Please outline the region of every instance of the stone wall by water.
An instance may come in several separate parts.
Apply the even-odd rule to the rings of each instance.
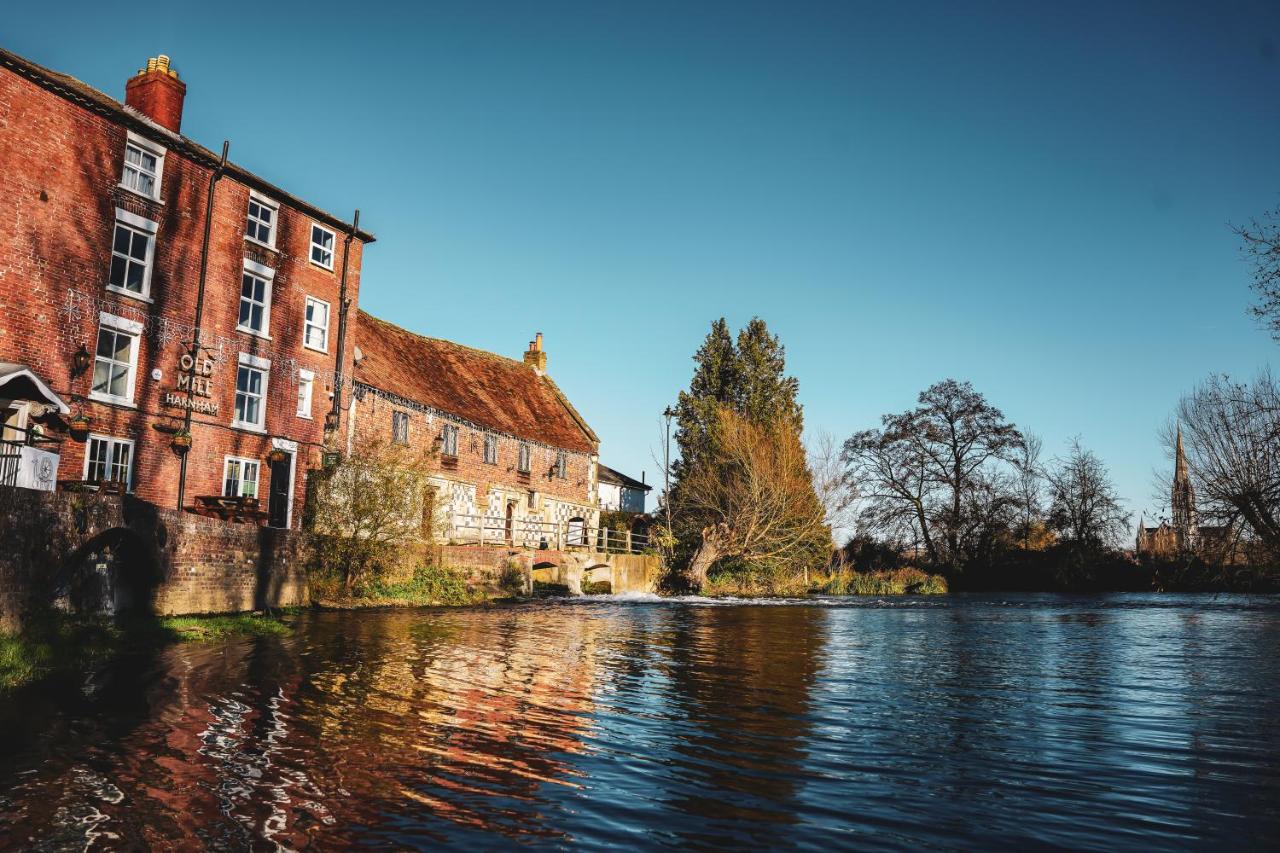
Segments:
[[[222,521],[161,508],[129,496],[104,496],[91,493],[49,493],[3,488],[0,497],[0,630],[17,630],[30,609],[54,603],[73,609],[112,612],[131,610],[164,615],[229,612],[304,604],[309,601],[300,536],[297,532]]]

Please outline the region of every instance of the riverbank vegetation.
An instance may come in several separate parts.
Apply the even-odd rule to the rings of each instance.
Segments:
[[[1133,516],[1127,511],[1103,460],[1077,437],[1047,460],[1041,439],[1017,426],[969,382],[946,378],[919,392],[915,408],[882,416],[878,427],[857,431],[842,443],[819,435],[805,452],[797,381],[786,375],[783,345],[758,318],[733,336],[723,318],[715,322],[694,357],[694,375],[673,410],[678,458],[669,468],[671,487],[654,525],[655,541],[665,541],[668,591],[734,595],[961,590],[1088,591],[1123,590],[1280,590],[1280,386],[1267,371],[1248,384],[1212,376],[1180,401],[1175,412],[1186,438],[1186,458],[1199,500],[1195,541],[1174,552],[1136,553],[1131,543]],[[1280,221],[1280,214],[1246,234],[1259,265],[1260,313],[1280,331]],[[841,548],[833,548],[832,529],[853,533]],[[1175,430],[1165,436],[1172,461]]]
[[[343,597],[351,597],[361,588],[370,587],[389,574],[423,560],[426,548],[435,538],[434,490],[430,483],[434,451],[420,452],[407,444],[363,439],[336,465],[314,473],[315,484],[308,496],[305,528],[309,533],[312,555],[312,584],[339,583]]]
[[[410,572],[380,573],[347,590],[339,577],[316,573],[312,575],[312,598],[321,608],[356,609],[364,607],[412,606],[467,606],[519,594],[524,580],[517,568],[511,567],[499,574],[492,585],[472,584],[470,574],[462,568],[425,563],[414,566]]]

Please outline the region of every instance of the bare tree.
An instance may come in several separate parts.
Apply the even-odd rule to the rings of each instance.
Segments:
[[[1233,229],[1243,240],[1243,254],[1253,267],[1253,282],[1251,286],[1258,300],[1250,310],[1269,330],[1274,338],[1280,341],[1280,209],[1266,213],[1261,219],[1253,219],[1248,226]]]
[[[432,541],[437,531],[433,490],[430,485],[432,451],[416,451],[408,445],[371,440],[356,444],[351,454],[321,476],[310,506],[312,535],[318,560],[326,573],[340,579],[344,593],[351,593],[355,587],[409,552],[413,546]]]
[[[1175,413],[1181,425],[1188,468],[1196,488],[1198,514],[1214,516],[1226,525],[1240,518],[1269,553],[1280,554],[1280,389],[1270,371],[1264,371],[1250,383],[1236,382],[1224,375],[1212,376],[1180,400]]]
[[[1130,516],[1124,509],[1104,463],[1097,455],[1083,447],[1078,437],[1072,440],[1067,457],[1058,460],[1046,473],[1051,501],[1049,516],[1052,526],[1080,551],[1097,551],[1117,544],[1128,531]]]
[[[932,486],[924,463],[913,446],[888,435],[880,430],[866,430],[854,434],[845,443],[842,458],[846,465],[846,477],[858,491],[860,508],[858,518],[860,525],[884,538],[912,541],[922,546],[930,562],[937,562],[937,550],[932,537],[930,519]]]
[[[724,406],[718,410],[716,440],[684,477],[681,507],[709,520],[689,568],[690,582],[701,588],[712,565],[722,558],[738,557],[752,563],[792,564],[824,559],[830,554],[813,554],[814,542],[831,539],[823,505],[815,495],[802,444],[792,421],[784,417],[762,424],[749,420]]]
[[[882,416],[882,429],[858,432],[844,444],[850,479],[857,484],[860,493],[870,497],[866,518],[888,526],[908,524],[916,528],[932,562],[947,562],[956,570],[970,552],[975,531],[989,526],[989,520],[973,517],[973,511],[997,510],[1003,514],[1007,508],[1007,494],[993,501],[996,486],[1003,493],[1008,482],[997,476],[995,463],[1008,460],[1024,441],[1017,428],[968,383],[945,379],[920,393],[917,408],[902,414]]]
[[[814,489],[825,510],[825,522],[839,542],[840,535],[850,533],[854,522],[853,514],[856,492],[845,471],[845,467],[841,457],[842,451],[841,445],[831,433],[820,430],[810,441],[807,452],[809,468],[812,474]]]
[[[1018,534],[1025,551],[1030,549],[1036,524],[1041,521],[1044,511],[1044,475],[1040,458],[1043,446],[1042,439],[1036,435],[1025,432],[1022,443],[1013,453],[1014,486],[1018,500]]]

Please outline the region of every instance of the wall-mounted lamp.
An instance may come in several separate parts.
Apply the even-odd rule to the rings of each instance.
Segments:
[[[73,375],[78,376],[82,374],[88,369],[90,362],[90,355],[85,345],[81,343],[78,349],[72,356]]]

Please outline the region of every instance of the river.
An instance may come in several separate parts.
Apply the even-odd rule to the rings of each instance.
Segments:
[[[1187,848],[1215,846],[1276,850],[1280,841],[1280,599],[1273,596],[956,596],[757,604],[595,599],[474,609],[327,613],[302,615],[290,636],[175,646],[0,699],[0,845],[33,849],[433,847],[449,842],[470,849],[534,846],[881,848]]]

